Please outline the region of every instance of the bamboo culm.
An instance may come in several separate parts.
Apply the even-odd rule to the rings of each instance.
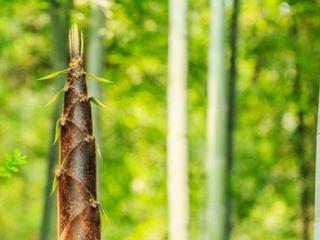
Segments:
[[[315,176],[316,174],[315,199],[315,210],[314,229],[314,240],[316,240],[320,239],[320,85],[319,88],[319,92],[318,111],[317,127],[316,144],[316,171]]]
[[[168,88],[167,93],[168,115],[167,157],[167,175],[168,179],[167,183],[168,195],[169,227],[168,240],[189,240],[189,201],[188,178],[188,152],[187,129],[187,69],[188,65],[187,44],[187,1],[181,0],[170,0],[170,19],[168,63]]]
[[[211,0],[210,3],[211,12],[210,31],[209,65],[208,86],[208,102],[207,125],[207,171],[208,193],[208,201],[207,214],[208,220],[207,224],[208,240],[225,240],[226,199],[226,176],[227,160],[226,151],[227,123],[226,119],[227,105],[225,70],[224,30],[224,0]]]
[[[232,170],[234,159],[234,134],[236,114],[236,94],[237,66],[237,57],[238,25],[238,20],[240,8],[240,0],[233,0],[233,10],[231,19],[230,50],[231,50],[230,57],[230,64],[228,90],[228,102],[227,121],[226,154],[227,158],[226,181],[226,185],[227,190],[226,197],[226,215],[225,222],[226,220],[225,233],[225,238],[230,239],[232,228],[231,216],[232,214],[232,184],[231,182]]]

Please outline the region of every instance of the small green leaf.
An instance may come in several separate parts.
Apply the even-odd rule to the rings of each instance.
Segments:
[[[43,80],[47,80],[52,79],[60,75],[61,74],[68,72],[69,69],[65,69],[65,70],[58,71],[50,74],[44,77],[37,79],[41,81]]]
[[[81,58],[83,58],[84,43],[83,31],[81,29],[80,36],[80,47],[81,45],[80,50],[81,54]]]
[[[108,80],[103,78],[87,72],[84,73],[90,78],[92,78],[100,82],[107,83],[112,83],[112,81]]]
[[[58,184],[58,180],[57,176],[54,176],[52,187],[50,195],[50,197],[53,195],[57,188]]]
[[[19,171],[22,165],[24,165],[27,161],[27,160],[26,156],[21,154],[20,151],[16,150],[14,152],[9,154],[9,153],[5,155],[5,159],[3,163],[0,164],[0,179],[7,179],[11,178],[13,174]]]
[[[101,153],[100,148],[97,141],[96,142],[96,147],[97,153],[99,158],[102,159],[102,157]]]
[[[56,121],[55,134],[54,143],[52,144],[55,144],[58,140],[60,136],[61,132],[61,126],[60,119],[58,119],[57,123]]]
[[[107,222],[110,222],[110,220],[104,209],[100,203],[99,206],[99,211],[100,213],[104,218]]]
[[[89,97],[89,101],[90,101],[96,105],[97,106],[104,110],[109,110],[103,103],[94,97]]]
[[[60,95],[60,94],[64,92],[64,89],[62,89],[57,93],[49,100],[45,106],[46,107],[50,106],[52,104],[57,100]]]

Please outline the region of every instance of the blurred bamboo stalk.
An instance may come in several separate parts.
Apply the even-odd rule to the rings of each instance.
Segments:
[[[226,234],[226,239],[230,239],[232,228],[232,223],[231,219],[232,213],[232,183],[231,185],[232,168],[234,160],[234,134],[236,114],[236,91],[237,69],[237,57],[238,53],[237,49],[238,33],[238,22],[240,7],[240,0],[233,0],[233,8],[230,27],[231,31],[230,46],[231,51],[228,90],[228,101],[227,124],[227,141],[226,145],[227,157],[227,174],[226,178],[227,184],[226,207],[226,224],[225,228]]]
[[[92,4],[92,23],[89,42],[87,60],[86,60],[88,72],[100,76],[101,74],[104,63],[105,51],[103,39],[102,31],[105,25],[105,15],[103,11],[102,7]],[[99,146],[101,145],[101,137],[100,133],[97,129],[101,129],[101,121],[100,112],[98,108],[92,108],[93,116],[93,130],[96,137],[96,140]],[[102,99],[101,85],[96,81],[87,76],[87,80],[89,96],[95,96],[99,99]],[[98,190],[100,187],[100,182],[101,160],[98,156],[97,161],[97,174]]]
[[[293,50],[295,53],[295,75],[293,89],[293,98],[296,103],[297,107],[296,120],[297,118],[297,125],[296,129],[294,133],[293,144],[298,163],[300,170],[301,191],[300,202],[301,211],[302,219],[302,240],[311,240],[311,221],[312,217],[310,209],[312,204],[312,191],[313,185],[311,185],[312,174],[313,168],[310,162],[309,152],[307,150],[307,143],[306,141],[308,137],[306,121],[306,113],[302,102],[306,93],[304,93],[303,89],[303,81],[302,66],[300,61],[301,55],[301,45],[299,33],[299,28],[298,23],[296,17],[294,17],[292,26],[290,30],[292,35],[293,43]]]
[[[315,210],[314,229],[314,238],[312,239],[316,240],[320,239],[320,85],[319,87],[319,92],[318,111],[317,126],[316,145],[316,174],[315,193]]]
[[[187,70],[188,66],[187,45],[187,0],[170,0],[169,27],[169,41],[168,64],[168,81],[167,97],[168,117],[167,154],[167,181],[169,220],[169,240],[185,240],[189,239],[189,202],[188,179],[188,154],[187,131]]]
[[[310,235],[310,228],[311,220],[309,212],[309,207],[311,199],[310,196],[311,190],[309,186],[308,181],[311,175],[311,170],[308,165],[309,165],[308,160],[306,148],[306,144],[305,139],[306,139],[306,135],[305,114],[299,102],[301,102],[301,98],[302,90],[300,72],[300,67],[298,63],[296,63],[296,75],[294,85],[294,97],[296,101],[298,106],[297,119],[297,126],[296,130],[294,134],[294,146],[297,157],[298,163],[300,168],[301,192],[300,203],[302,218],[302,240],[310,240],[311,236]]]
[[[226,147],[227,127],[226,123],[227,103],[227,98],[226,94],[227,86],[225,76],[225,71],[224,26],[224,0],[211,0],[210,3],[211,14],[210,27],[209,57],[208,91],[207,134],[207,172],[208,194],[208,202],[207,213],[208,221],[207,223],[208,239],[213,240],[225,240],[226,205],[226,172],[227,164]]]
[[[73,0],[68,0],[63,4],[56,0],[50,0],[50,9],[52,36],[52,60],[54,69],[59,70],[65,68],[67,61],[68,52],[67,49],[67,31],[70,20],[70,14],[73,4]],[[45,185],[43,211],[40,234],[39,240],[47,240],[51,239],[51,232],[55,229],[52,225],[56,223],[53,220],[54,216],[52,213],[55,208],[55,198],[50,196],[54,174],[54,172],[58,158],[58,150],[57,145],[53,145],[55,128],[56,123],[60,116],[61,105],[62,101],[58,101],[55,106],[51,119],[51,133],[49,145],[46,186]],[[60,76],[56,81],[56,89],[62,88],[64,81],[63,82]]]

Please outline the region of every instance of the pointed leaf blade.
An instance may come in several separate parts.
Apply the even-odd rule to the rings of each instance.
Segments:
[[[98,146],[98,142],[96,142],[96,146],[97,154],[100,159],[102,159],[102,156],[99,145]]]
[[[57,188],[58,184],[58,178],[55,176],[53,180],[52,189],[51,190],[50,197],[53,195]]]
[[[100,203],[99,207],[99,211],[100,213],[107,222],[110,222],[110,220],[104,209],[101,205]]]
[[[52,144],[55,144],[58,140],[60,136],[61,132],[61,126],[60,119],[58,119],[57,123],[56,121],[55,134],[54,143]]]
[[[50,74],[41,78],[37,79],[41,81],[44,80],[49,80],[54,78],[60,75],[61,74],[65,73],[69,70],[67,69],[59,71],[58,71]]]
[[[94,97],[90,97],[89,100],[93,103],[98,107],[99,107],[104,110],[109,110],[103,103]]]
[[[83,32],[81,29],[80,36],[80,46],[81,44],[80,50],[81,54],[81,58],[83,58],[84,45],[84,41]]]
[[[57,93],[49,100],[45,106],[46,107],[50,106],[52,104],[57,101],[58,98],[63,91],[64,93],[64,89],[62,89]]]
[[[107,83],[112,83],[112,81],[106,79],[95,75],[87,72],[84,73],[90,78],[92,78],[100,82]]]

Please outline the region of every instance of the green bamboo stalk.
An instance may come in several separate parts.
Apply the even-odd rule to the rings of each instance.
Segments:
[[[311,191],[310,186],[308,179],[311,175],[311,170],[309,166],[305,141],[306,137],[305,113],[300,103],[301,101],[302,81],[300,73],[300,67],[298,63],[296,63],[296,75],[294,85],[294,97],[296,101],[298,106],[297,119],[297,127],[294,136],[293,142],[300,169],[301,188],[301,194],[300,203],[302,218],[302,239],[307,240],[311,239],[310,230],[311,219],[309,211],[309,207],[311,199],[310,195]],[[298,53],[296,59],[298,62]]]
[[[314,240],[319,240],[320,238],[320,89],[319,87],[319,91],[318,110],[317,126],[316,145],[316,171],[315,176],[316,174],[315,193],[315,210],[314,229]]]
[[[227,104],[226,91],[227,87],[225,77],[225,66],[224,62],[225,58],[224,41],[224,0],[211,0],[210,42],[209,55],[208,93],[208,105],[207,128],[207,170],[208,192],[208,206],[207,211],[208,223],[207,228],[209,240],[223,240],[225,236],[226,202],[226,169],[227,165],[226,148],[226,141],[227,129],[226,120]]]
[[[69,22],[70,16],[70,11],[72,7],[72,0],[68,0],[62,5],[56,0],[50,0],[50,14],[51,18],[52,38],[52,58],[54,69],[60,69],[66,66],[67,60],[67,31],[64,29],[68,29]],[[48,159],[46,184],[44,194],[44,200],[43,213],[42,217],[40,234],[39,239],[44,240],[49,240],[51,235],[55,234],[51,234],[51,230],[56,229],[52,226],[55,222],[53,220],[54,216],[52,213],[55,206],[55,199],[50,197],[51,188],[54,175],[54,169],[56,165],[58,156],[58,149],[56,145],[51,145],[54,139],[55,125],[60,115],[61,105],[62,101],[58,101],[55,106],[51,119],[51,135],[49,145]],[[63,84],[62,78],[57,80],[56,89],[62,88]]]
[[[92,27],[90,35],[88,50],[87,63],[88,67],[88,72],[96,75],[100,75],[101,73],[104,62],[105,52],[103,41],[103,38],[101,34],[101,30],[105,25],[105,18],[104,13],[102,8],[96,5],[92,5]],[[92,80],[88,75],[88,80],[89,91],[90,95],[96,96],[100,98],[102,93],[100,84],[95,81],[89,81]]]
[[[100,75],[103,67],[105,54],[105,50],[103,42],[103,38],[101,34],[101,30],[105,25],[105,16],[102,8],[97,5],[92,5],[92,27],[90,35],[88,50],[87,60],[87,64],[88,72],[96,75]],[[100,112],[98,108],[93,108],[93,130],[96,136],[96,140],[99,146],[101,145],[101,137],[99,129],[101,129],[101,119]],[[90,96],[95,96],[100,99],[102,99],[102,95],[101,86],[97,81],[93,81],[92,77],[87,75],[88,80],[88,91]],[[101,159],[97,158],[97,174],[98,190],[100,187],[100,180]]]
[[[232,14],[230,27],[231,31],[230,46],[231,51],[228,90],[228,101],[227,124],[227,141],[226,146],[227,150],[227,171],[226,178],[227,184],[226,221],[225,232],[226,230],[226,239],[229,239],[231,234],[232,228],[231,216],[232,214],[232,186],[231,182],[232,168],[234,160],[234,133],[236,113],[236,90],[237,68],[237,58],[238,24],[238,19],[240,8],[240,0],[233,0],[233,10]]]
[[[296,74],[294,79],[293,92],[293,99],[295,100],[297,107],[297,126],[295,132],[294,131],[293,144],[294,150],[297,158],[300,170],[301,192],[300,200],[302,227],[301,231],[303,240],[311,240],[311,220],[312,218],[310,208],[312,204],[312,193],[313,187],[310,183],[310,179],[312,175],[312,164],[310,164],[310,158],[307,149],[306,141],[307,137],[307,128],[305,119],[306,115],[302,101],[303,97],[303,80],[302,67],[299,61],[301,57],[301,49],[300,45],[301,43],[299,33],[299,25],[295,16],[293,19],[293,24],[290,29],[293,42],[293,50],[295,53],[295,69]]]

